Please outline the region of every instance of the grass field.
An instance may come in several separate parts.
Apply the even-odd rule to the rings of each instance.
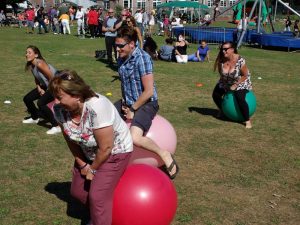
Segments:
[[[253,129],[247,130],[241,124],[215,118],[217,111],[211,97],[211,93],[218,78],[217,73],[213,72],[213,63],[189,63],[185,65],[158,61],[154,61],[156,85],[158,89],[160,108],[159,114],[168,119],[177,131],[178,144],[175,156],[181,170],[174,182],[178,193],[178,209],[172,225],[219,225],[223,224],[236,225],[298,225],[300,220],[300,113],[300,79],[299,75],[300,67],[299,54],[246,47],[242,47],[240,54],[245,57],[252,76],[252,80],[257,100],[257,110],[253,118]],[[111,102],[120,98],[120,82],[114,79],[117,74],[103,63],[95,60],[93,52],[97,49],[104,49],[104,39],[79,39],[74,36],[49,35],[26,35],[24,30],[15,28],[0,28],[0,44],[1,48],[0,61],[0,172],[0,225],[67,225],[80,224],[87,214],[80,206],[70,198],[69,191],[71,176],[72,157],[61,135],[53,136],[46,135],[47,128],[43,126],[22,124],[23,117],[27,116],[22,99],[25,94],[34,87],[32,74],[24,72],[26,47],[30,44],[38,46],[46,60],[59,69],[74,69],[98,92],[105,94],[111,92]],[[217,46],[211,46],[211,59],[216,58]],[[196,45],[191,45],[188,50],[192,54],[196,49]],[[155,37],[160,46],[163,42],[163,37]],[[4,104],[4,100],[10,100],[12,104]],[[197,87],[196,83],[202,83],[203,87]]]

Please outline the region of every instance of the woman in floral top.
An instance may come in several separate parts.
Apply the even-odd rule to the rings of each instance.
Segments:
[[[54,108],[55,117],[61,127],[65,139],[75,159],[71,189],[71,194],[84,204],[88,205],[93,225],[111,225],[112,219],[112,209],[113,193],[116,186],[128,163],[133,147],[132,141],[129,130],[126,124],[120,117],[118,112],[112,103],[105,97],[96,93],[73,71],[64,70],[50,82],[50,88],[55,98],[56,104]]]
[[[215,62],[214,69],[218,69],[220,75],[220,79],[214,89],[212,97],[215,103],[220,110],[219,116],[221,116],[221,109],[222,101],[224,94],[228,91],[233,91],[237,101],[238,105],[243,116],[245,122],[246,128],[253,128],[249,116],[249,107],[245,99],[247,92],[252,89],[252,85],[250,79],[250,73],[246,65],[245,59],[241,57],[238,53],[236,48],[232,42],[224,42],[221,46],[218,56]]]

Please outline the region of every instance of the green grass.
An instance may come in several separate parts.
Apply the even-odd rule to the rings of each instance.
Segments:
[[[217,119],[213,116],[216,112],[216,107],[210,97],[218,76],[212,69],[214,63],[189,63],[185,65],[158,61],[154,62],[154,73],[159,95],[160,113],[172,123],[177,133],[178,143],[176,153],[176,159],[180,166],[180,173],[174,182],[178,193],[178,209],[172,225],[208,225],[231,224],[237,225],[274,224],[294,225],[300,222],[300,156],[299,152],[300,112],[299,98],[300,94],[299,61],[299,54],[246,47],[242,47],[240,54],[245,57],[250,70],[258,107],[253,119],[253,129],[247,131],[242,124]],[[24,72],[25,58],[25,49],[30,44],[38,46],[46,60],[59,69],[74,69],[98,92],[105,94],[111,92],[111,102],[120,98],[120,81],[112,81],[117,73],[109,68],[103,63],[95,60],[93,52],[97,49],[104,49],[104,39],[80,40],[73,36],[49,35],[26,35],[24,30],[15,28],[0,28],[1,63],[0,70],[0,162],[0,224],[6,225],[57,224],[80,224],[80,219],[86,215],[84,210],[71,199],[68,192],[71,176],[72,157],[61,135],[47,136],[45,126],[24,125],[20,122],[26,114],[22,98],[34,85],[32,74]],[[216,46],[211,46],[211,60],[216,57],[217,51]],[[193,43],[188,50],[191,54],[197,48]],[[155,37],[160,46],[163,42],[163,37]],[[6,100],[12,100],[10,105],[2,104]],[[198,82],[203,83],[202,87],[195,86]],[[271,201],[277,204],[272,206]]]

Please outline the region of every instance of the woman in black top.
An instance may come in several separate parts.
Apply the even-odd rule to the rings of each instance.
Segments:
[[[179,63],[187,63],[188,59],[187,51],[187,47],[189,43],[186,41],[183,34],[180,34],[179,33],[177,42],[175,44],[175,53],[176,61]]]

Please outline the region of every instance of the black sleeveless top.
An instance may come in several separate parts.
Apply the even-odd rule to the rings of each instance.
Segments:
[[[185,46],[177,46],[176,48],[178,52],[182,55],[187,55],[187,50],[186,52],[187,48],[187,45],[183,45]]]

